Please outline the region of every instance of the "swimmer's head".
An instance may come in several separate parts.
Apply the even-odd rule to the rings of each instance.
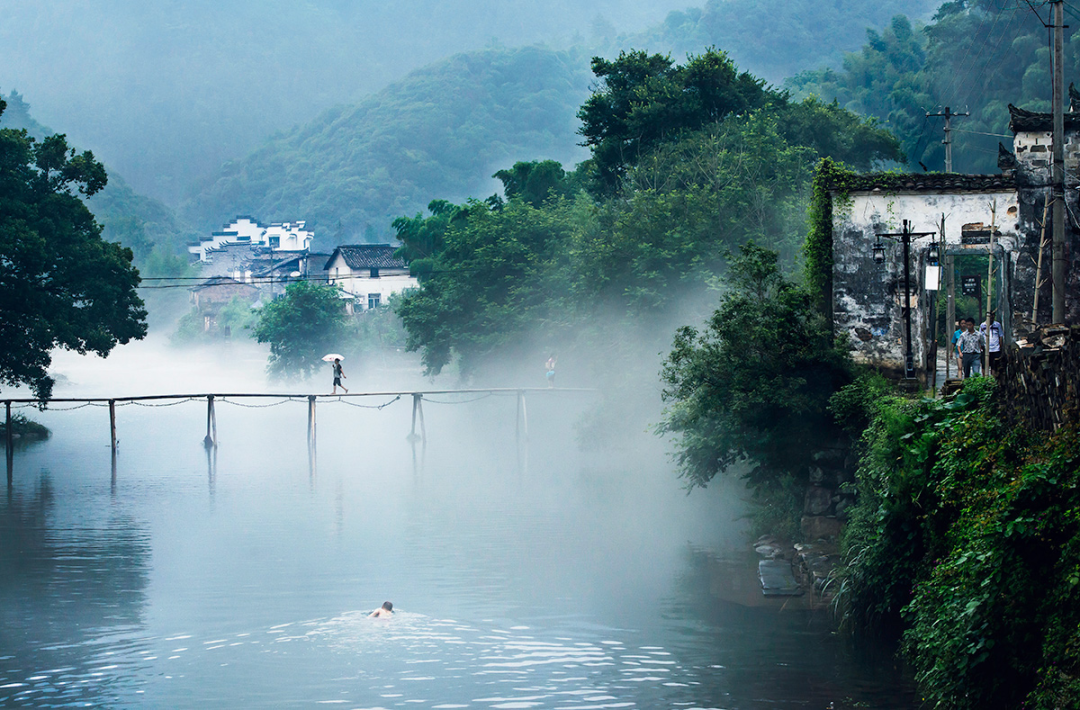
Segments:
[[[393,609],[393,605],[390,601],[386,601],[382,604],[381,608],[387,611],[392,611]]]

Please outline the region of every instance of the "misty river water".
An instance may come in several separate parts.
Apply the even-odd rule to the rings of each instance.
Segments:
[[[316,467],[311,467],[305,442],[306,406],[302,401],[255,409],[225,402],[218,404],[219,448],[210,456],[203,448],[205,402],[118,408],[119,458],[112,474],[106,409],[94,407],[31,414],[54,430],[51,440],[20,449],[0,511],[0,703],[7,707],[230,708],[339,706],[345,708],[901,708],[915,704],[908,684],[889,657],[851,649],[830,631],[828,613],[809,611],[803,601],[762,599],[733,493],[719,485],[687,496],[656,438],[642,430],[640,443],[583,451],[576,434],[588,395],[531,395],[527,447],[515,443],[514,397],[439,396],[425,403],[427,444],[408,443],[410,404],[405,398],[380,410],[320,401]],[[121,356],[104,374],[68,357],[57,362],[66,376],[55,396],[225,390],[266,385],[200,377],[198,360],[178,365],[156,360],[139,383]],[[386,599],[399,611],[390,621],[365,618]],[[261,375],[261,362],[236,358],[231,367]],[[170,367],[187,382],[164,382]],[[363,379],[351,371],[351,388],[364,388]],[[387,398],[352,402],[381,405]]]

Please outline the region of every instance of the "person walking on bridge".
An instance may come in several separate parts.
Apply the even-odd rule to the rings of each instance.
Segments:
[[[340,359],[335,358],[333,362],[333,390],[332,394],[336,394],[337,387],[341,387],[346,394],[348,393],[348,389],[342,384],[342,378],[346,377],[343,372]]]

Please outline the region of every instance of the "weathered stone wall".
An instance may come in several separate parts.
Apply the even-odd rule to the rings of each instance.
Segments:
[[[1034,332],[1006,350],[1002,371],[998,379],[998,396],[1006,415],[1014,423],[1050,432],[1065,424],[1077,422],[1080,414],[1080,399],[1077,394],[1080,387],[1080,326],[1066,327],[1051,326]]]

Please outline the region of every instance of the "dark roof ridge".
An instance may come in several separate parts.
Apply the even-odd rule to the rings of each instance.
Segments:
[[[926,173],[910,173],[878,172],[843,176],[842,181],[829,182],[826,186],[830,191],[869,192],[877,191],[900,192],[971,191],[982,192],[1008,190],[1016,189],[1016,180],[1012,175],[994,174]]]
[[[1052,114],[1035,112],[1020,108],[1010,103],[1008,107],[1010,114],[1010,128],[1014,133],[1025,132],[1052,132]],[[1066,129],[1080,130],[1080,115],[1067,110],[1064,114],[1064,123]]]

